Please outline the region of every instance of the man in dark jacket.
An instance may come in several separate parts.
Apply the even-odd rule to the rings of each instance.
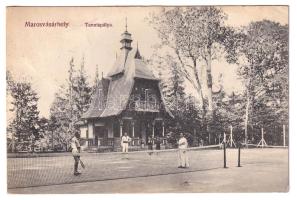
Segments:
[[[74,175],[76,176],[81,174],[78,170],[78,166],[80,158],[80,145],[79,141],[80,137],[80,133],[79,132],[75,132],[75,136],[71,139],[71,143],[72,153],[74,160]]]

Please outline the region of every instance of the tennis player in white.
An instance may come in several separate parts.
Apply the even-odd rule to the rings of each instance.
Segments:
[[[123,135],[121,141],[122,151],[123,153],[127,153],[128,151],[129,146],[129,142],[131,142],[131,138],[128,136],[126,132],[125,131],[124,136]]]
[[[178,142],[178,149],[179,147],[178,154],[178,168],[188,168],[189,166],[189,161],[187,153],[188,144],[187,140],[184,136],[183,133],[180,133],[180,138]]]

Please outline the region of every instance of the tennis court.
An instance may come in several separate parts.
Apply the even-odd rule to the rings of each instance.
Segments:
[[[256,179],[267,179],[264,181],[274,181],[279,191],[286,191],[288,187],[288,149],[276,148],[266,148],[242,149],[241,154],[241,163],[242,167],[237,167],[238,149],[227,149],[227,169],[222,168],[224,164],[223,149],[215,147],[202,149],[189,150],[190,165],[190,169],[183,169],[177,168],[177,158],[176,151],[146,152],[129,153],[125,155],[118,153],[88,153],[82,154],[81,158],[84,162],[86,167],[80,176],[73,176],[73,159],[71,155],[67,156],[23,158],[8,158],[8,192],[18,193],[22,193],[28,188],[35,188],[40,190],[40,187],[51,187],[66,188],[73,184],[84,184],[88,183],[93,185],[99,182],[106,184],[110,182],[113,186],[115,182],[131,181],[136,179],[141,182],[145,182],[151,179],[161,180],[170,177],[187,177],[192,178],[196,176],[201,177],[217,185],[226,182],[226,177],[230,179],[229,184],[236,186],[241,175],[251,180],[249,184],[256,184],[262,182]],[[85,193],[108,192],[125,192],[115,187],[106,187],[106,191],[102,191],[103,186],[101,189],[86,190]],[[192,192],[211,192],[212,188],[200,191],[200,187],[195,187],[190,190]],[[218,172],[218,175],[211,178],[207,176]],[[73,193],[68,190],[62,190],[61,193]],[[217,186],[217,191],[224,187]],[[243,189],[248,192],[248,187]],[[238,191],[232,187],[232,191]],[[140,189],[140,192],[147,192]],[[226,176],[224,180],[222,175]],[[163,192],[167,191],[165,187]],[[56,189],[53,193],[57,193]]]

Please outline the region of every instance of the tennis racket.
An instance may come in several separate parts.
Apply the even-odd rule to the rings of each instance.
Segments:
[[[80,160],[80,164],[83,169],[85,169],[85,165],[80,158],[79,162]]]

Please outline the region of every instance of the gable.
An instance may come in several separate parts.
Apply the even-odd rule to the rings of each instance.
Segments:
[[[106,99],[108,91],[109,84],[109,80],[103,78],[98,84],[98,85],[94,94],[89,108],[88,111],[83,114],[81,118],[85,119],[88,118],[95,118],[100,117],[100,116],[104,110],[106,102]]]

